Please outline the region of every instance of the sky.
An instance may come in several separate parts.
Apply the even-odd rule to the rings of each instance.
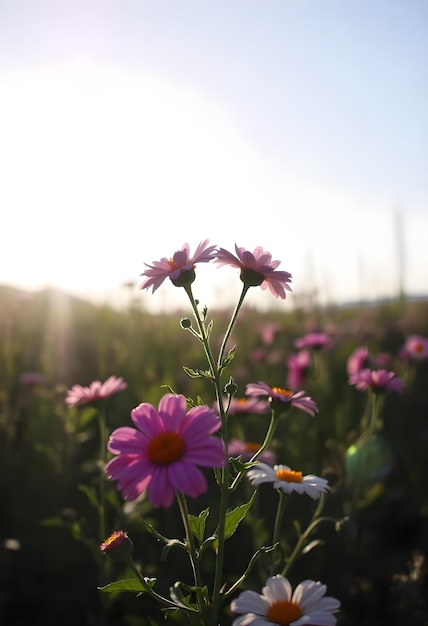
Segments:
[[[233,252],[235,244],[251,250],[260,245],[293,276],[293,291],[286,301],[300,302],[313,293],[320,304],[395,296],[402,283],[407,294],[428,294],[428,2],[422,0],[63,0],[0,0],[0,283],[31,290],[52,286],[89,298],[118,304],[124,296],[123,283],[132,283],[131,293],[150,310],[186,306],[185,293],[166,282],[153,294],[138,290],[146,263],[170,256],[187,241],[193,251],[205,239]],[[210,306],[233,305],[242,287],[236,270],[197,266],[196,296]],[[271,296],[254,289],[249,296],[253,306],[278,305]]]

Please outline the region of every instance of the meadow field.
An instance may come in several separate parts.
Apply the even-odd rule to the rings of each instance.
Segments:
[[[69,388],[120,376],[127,386],[105,402],[107,435],[120,426],[131,426],[130,411],[144,401],[155,406],[168,390],[214,407],[216,399],[209,378],[189,376],[189,372],[207,368],[198,342],[179,321],[191,312],[156,314],[145,311],[136,294],[124,310],[93,304],[50,290],[29,294],[3,286],[0,295],[0,624],[7,626],[133,626],[165,623],[162,612],[150,596],[131,592],[102,593],[98,588],[126,575],[123,563],[107,559],[98,546],[112,532],[122,528],[132,538],[136,563],[147,577],[157,577],[159,591],[166,594],[175,581],[189,579],[189,564],[185,554],[172,544],[164,551],[152,528],[167,537],[183,539],[182,523],[177,506],[154,508],[146,497],[124,502],[114,482],[102,480],[104,464],[109,458],[95,405],[68,406],[65,401]],[[324,522],[316,525],[310,535],[301,538],[317,504],[308,498],[290,496],[283,518],[282,554],[290,581],[321,580],[342,605],[336,621],[342,626],[422,626],[428,623],[428,354],[405,350],[409,337],[428,338],[428,300],[410,301],[403,297],[391,302],[346,307],[288,306],[262,312],[244,306],[229,345],[237,347],[228,370],[236,386],[236,398],[244,397],[246,384],[265,381],[273,387],[303,389],[319,406],[315,416],[299,411],[280,421],[268,448],[279,462],[328,479],[329,491],[323,503]],[[224,580],[233,582],[240,576],[258,545],[271,543],[277,504],[275,491],[265,485],[259,488],[250,510],[225,545]],[[405,388],[383,393],[380,413],[367,438],[368,394],[349,383],[350,358],[358,348],[365,348],[366,367],[394,372]],[[269,421],[265,414],[230,414],[230,432],[233,439],[256,445],[262,441]],[[296,369],[297,340],[312,333],[325,336],[329,342],[307,349],[308,361]],[[214,347],[229,323],[230,310],[207,311]],[[243,588],[261,588],[266,578],[266,553],[247,576]],[[219,506],[210,490],[188,503],[191,513]],[[210,582],[214,557],[208,552],[201,566],[203,576]],[[250,486],[244,478],[236,493],[248,499]],[[224,605],[222,626],[232,623],[233,617]],[[187,623],[171,613],[167,623]],[[292,548],[302,538],[295,556]]]

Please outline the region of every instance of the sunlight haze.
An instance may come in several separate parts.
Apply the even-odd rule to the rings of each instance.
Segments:
[[[185,304],[183,294],[165,282],[154,295],[137,291],[146,264],[170,255],[188,241],[192,252],[204,238],[233,252],[235,243],[251,250],[261,244],[293,277],[291,299],[315,290],[321,303],[396,296],[402,279],[407,294],[427,294],[428,234],[428,88],[426,77],[428,54],[428,4],[416,1],[342,2],[335,0],[244,1],[205,3],[190,1],[63,2],[2,0],[0,7],[0,199],[2,226],[0,283],[31,290],[51,286],[97,300],[116,301],[123,297],[122,283],[131,281],[145,305],[158,309]],[[198,290],[209,305],[230,304],[240,289],[236,272],[200,267]]]

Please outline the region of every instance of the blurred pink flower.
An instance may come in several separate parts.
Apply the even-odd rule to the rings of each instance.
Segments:
[[[220,428],[220,421],[217,415],[207,406],[192,407],[186,414],[186,400],[183,395],[167,394],[160,400],[158,410],[148,403],[142,403],[131,411],[131,418],[138,430],[128,427],[120,427],[111,434],[108,444],[108,450],[117,456],[108,462],[105,470],[109,479],[118,481],[118,488],[126,500],[134,500],[147,489],[150,502],[155,507],[169,507],[173,502],[176,490],[195,498],[207,490],[206,478],[196,466],[221,467],[225,461],[225,453],[221,438],[210,436]]]
[[[305,348],[318,349],[330,349],[332,345],[330,336],[322,331],[318,333],[309,333],[302,337],[295,340],[294,344],[296,348],[301,349]]]
[[[371,389],[376,392],[387,392],[391,391],[401,393],[404,391],[404,381],[393,372],[382,369],[377,370],[363,369],[351,375],[348,381],[350,385],[355,385],[358,390],[364,391],[370,388]]]
[[[260,333],[262,341],[265,345],[270,345],[274,342],[276,335],[281,328],[279,323],[273,322],[268,323],[261,323],[256,326],[256,330]]]
[[[240,457],[241,463],[248,463],[254,455],[260,448],[260,444],[252,442],[245,442],[236,438],[232,438],[229,443],[229,457]],[[265,449],[257,459],[273,466],[277,459],[276,455],[272,450]]]
[[[245,398],[232,397],[229,408],[229,415],[247,415],[252,414],[254,415],[267,413],[269,410],[269,406],[267,401],[254,397]],[[228,407],[227,406],[227,400],[226,397],[223,401],[224,408]]]
[[[316,404],[309,396],[305,396],[305,391],[294,392],[278,387],[270,387],[265,383],[260,381],[257,383],[251,383],[246,386],[246,394],[250,396],[266,396],[273,400],[278,400],[283,403],[285,403],[300,409],[313,416],[319,411]]]
[[[362,346],[355,349],[349,357],[347,361],[347,372],[349,376],[358,372],[368,367],[369,361],[369,351],[366,346]]]
[[[66,404],[71,408],[76,406],[90,403],[107,398],[125,389],[127,385],[121,377],[111,376],[103,383],[98,380],[93,382],[88,386],[84,387],[80,385],[75,385],[69,390],[65,399]]]
[[[404,358],[412,359],[417,360],[423,360],[428,359],[428,338],[422,336],[416,335],[412,335],[407,338],[404,345],[401,350],[400,355]]]
[[[42,374],[35,372],[23,372],[19,377],[19,384],[26,386],[41,386],[44,382],[44,378]]]
[[[149,269],[145,270],[141,275],[147,277],[141,285],[139,289],[148,289],[152,286],[152,294],[163,283],[166,278],[170,278],[173,283],[177,286],[181,286],[193,282],[194,277],[189,276],[188,283],[182,275],[184,273],[193,271],[196,263],[208,262],[215,258],[216,245],[208,246],[209,240],[207,239],[199,244],[193,256],[190,256],[189,248],[189,244],[185,243],[180,250],[175,252],[171,259],[164,257],[159,261],[154,261],[152,265],[145,264]],[[180,283],[180,277],[185,282]]]
[[[241,270],[240,275],[241,280],[248,286],[260,286],[264,290],[268,288],[276,298],[286,299],[286,290],[291,291],[291,287],[288,284],[292,279],[290,272],[275,270],[280,265],[280,261],[272,261],[272,256],[261,247],[256,247],[253,253],[235,245],[236,256],[224,249],[220,247],[217,253],[215,263],[221,266],[228,265],[235,267]]]
[[[260,363],[266,361],[267,355],[268,353],[265,347],[260,347],[251,351],[249,356],[253,362]]]
[[[311,356],[309,350],[300,350],[298,353],[290,355],[287,361],[288,372],[287,375],[287,384],[289,388],[293,390],[301,386],[306,380],[311,361]]]

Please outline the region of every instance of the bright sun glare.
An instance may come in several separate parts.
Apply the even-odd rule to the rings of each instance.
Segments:
[[[6,173],[1,193],[6,211],[8,236],[4,237],[3,251],[13,262],[9,280],[21,282],[25,273],[28,288],[48,282],[78,289],[84,288],[85,279],[91,272],[105,275],[108,270],[110,284],[119,284],[153,257],[144,257],[141,250],[131,253],[128,276],[117,260],[127,246],[120,239],[129,235],[131,242],[137,228],[149,228],[155,216],[171,223],[161,242],[172,251],[184,242],[174,240],[175,228],[203,197],[205,209],[214,201],[215,191],[207,202],[207,193],[217,172],[222,182],[222,192],[233,201],[237,173],[248,168],[248,158],[234,129],[222,111],[196,94],[151,75],[120,70],[95,68],[76,63],[75,66],[3,72],[2,81],[7,98],[0,103],[2,145],[0,160],[2,171]],[[105,236],[106,256],[97,260],[93,241]],[[20,250],[26,254],[17,254],[17,240]]]
[[[380,211],[378,203],[354,192],[306,180],[304,171],[289,173],[280,160],[275,161],[250,142],[237,120],[228,116],[225,109],[188,87],[151,74],[118,68],[94,66],[84,61],[62,66],[0,71],[0,166],[2,173],[0,197],[4,218],[0,265],[7,271],[1,281],[32,290],[49,285],[87,296],[94,296],[94,285],[107,298],[126,280],[138,281],[146,263],[172,253],[187,240],[193,248],[204,238],[232,250],[235,243],[251,249],[261,244],[293,274],[293,290],[301,294],[316,285],[324,295],[341,298],[370,297],[396,292],[391,205]],[[206,288],[214,292],[214,303],[229,293],[216,272],[212,284]],[[412,243],[423,237],[423,229],[413,226]],[[383,237],[382,246],[378,246],[380,232]]]

